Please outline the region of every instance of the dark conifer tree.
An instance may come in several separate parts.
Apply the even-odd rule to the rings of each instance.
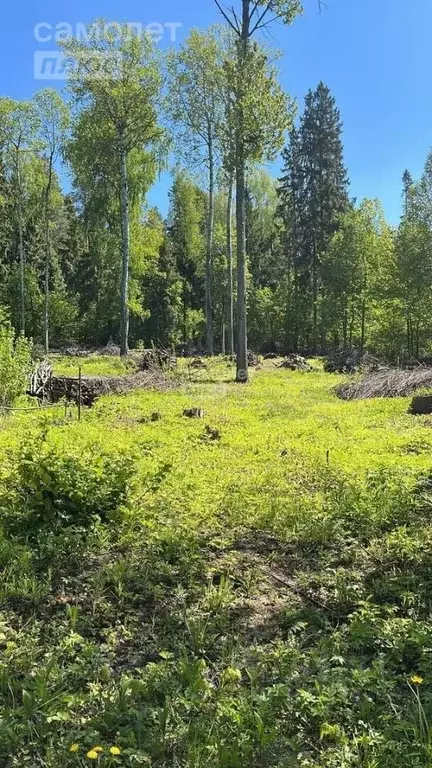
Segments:
[[[412,207],[414,187],[414,181],[412,176],[409,170],[405,170],[402,177],[403,189],[403,217],[408,218],[412,211]]]
[[[317,351],[324,338],[324,328],[320,328],[319,313],[322,290],[321,271],[322,256],[338,226],[339,217],[349,207],[348,178],[343,158],[342,129],[340,114],[329,88],[321,82],[315,90],[308,93],[305,100],[305,108],[298,130],[292,133],[290,143],[284,154],[285,166],[280,188],[282,216],[285,223],[285,242],[290,242],[291,260],[295,290],[297,294],[296,311],[306,303],[309,321],[304,317],[299,318],[301,326],[306,330],[306,337],[300,343]]]
[[[290,134],[289,143],[283,152],[284,166],[278,189],[279,201],[279,208],[278,213],[281,224],[281,240],[282,260],[285,267],[287,279],[287,345],[296,351],[304,342],[304,336],[306,314],[304,306],[307,302],[310,279],[307,269],[307,265],[303,264],[302,237],[303,206],[305,202],[304,193],[303,168],[299,133],[297,129],[293,129]]]
[[[349,206],[347,172],[343,162],[342,125],[339,111],[329,88],[321,82],[315,91],[311,91],[307,94],[304,112],[300,128],[301,151],[304,162],[303,246],[305,255],[310,267],[312,294],[312,345],[316,352],[319,346],[319,302],[321,287],[320,272],[322,257],[338,225],[339,217]]]

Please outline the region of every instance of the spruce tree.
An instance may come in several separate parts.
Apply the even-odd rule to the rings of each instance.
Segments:
[[[305,304],[308,298],[308,291],[310,279],[302,260],[302,254],[303,206],[305,202],[302,158],[299,133],[297,129],[293,129],[290,133],[289,143],[282,153],[284,162],[283,174],[279,181],[278,193],[279,199],[278,217],[281,223],[281,257],[286,271],[287,293],[287,331],[286,338],[288,347],[297,351],[304,342],[304,333],[306,329],[306,319]]]
[[[291,240],[295,252],[291,254],[297,295],[296,308],[307,305],[308,320],[302,316],[301,325],[307,330],[302,343],[316,351],[323,344],[325,330],[322,326],[320,334],[319,312],[322,293],[321,266],[323,256],[333,235],[337,231],[340,215],[349,208],[348,179],[343,157],[342,122],[335,100],[327,86],[322,81],[314,91],[309,91],[305,100],[305,108],[298,130],[292,133],[290,143],[284,154],[285,166],[279,192],[283,219],[285,223],[285,241]]]
[[[414,193],[414,181],[410,172],[407,168],[403,174],[402,178],[403,188],[403,217],[405,218],[409,217],[412,211],[412,204]]]

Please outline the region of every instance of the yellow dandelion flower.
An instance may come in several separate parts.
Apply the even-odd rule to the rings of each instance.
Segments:
[[[79,745],[76,743],[73,744],[72,743],[69,749],[69,752],[74,753],[78,752],[79,748]]]
[[[87,756],[88,759],[93,760],[97,760],[98,758],[98,753],[96,750],[92,749],[93,750],[88,751],[86,756]]]
[[[109,751],[110,751],[111,755],[117,756],[121,754],[121,752],[120,748],[116,746],[112,746]]]
[[[415,685],[420,685],[422,684],[424,680],[421,676],[415,675],[410,678],[410,682]]]
[[[103,753],[104,750],[103,749],[101,746],[95,746],[94,748],[93,746],[93,751],[95,751],[97,753]]]

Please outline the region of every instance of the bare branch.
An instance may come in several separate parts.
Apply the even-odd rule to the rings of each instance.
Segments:
[[[219,2],[219,0],[215,0],[215,2],[220,12],[227,22],[237,35],[240,35],[240,31],[241,33],[240,27],[233,23],[226,11],[224,10]],[[237,16],[236,19],[237,21]]]
[[[261,15],[258,19],[255,25],[251,31],[250,30],[249,36],[252,37],[255,32],[260,29],[264,26],[266,26],[262,24],[268,12],[270,11],[271,7],[271,3],[269,2],[268,1],[267,5]]]
[[[249,22],[250,22],[257,11],[259,4],[258,0],[255,1],[254,6],[249,16]]]
[[[234,17],[239,31],[240,31],[241,27],[240,21],[233,6],[232,5],[231,9],[233,16]]]
[[[256,26],[251,34],[258,30],[262,30],[269,26],[273,23],[278,21],[283,17],[280,15],[271,18],[264,23],[263,23],[258,26]]]

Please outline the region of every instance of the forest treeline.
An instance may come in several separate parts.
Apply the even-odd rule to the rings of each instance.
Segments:
[[[366,350],[393,360],[424,357],[432,352],[432,154],[427,158],[423,175],[415,181],[407,170],[402,179],[403,213],[399,227],[388,225],[379,200],[352,200],[344,161],[341,117],[331,90],[323,83],[310,90],[303,105],[297,105],[278,84],[277,54],[255,38],[273,5],[240,0],[243,13],[225,17],[225,25],[191,33],[181,47],[161,55],[149,37],[133,35],[127,27],[107,28],[101,20],[90,26],[86,39],[63,42],[69,84],[64,95],[48,88],[28,102],[0,99],[0,304],[15,328],[49,349],[75,343],[93,346],[119,342],[123,354],[138,343],[238,354],[238,378],[247,378],[246,350],[321,353],[337,348]],[[167,219],[145,201],[161,169],[173,169]],[[279,3],[284,22],[291,23],[299,11],[298,2]],[[279,179],[273,178],[264,168],[282,152],[284,166]]]

